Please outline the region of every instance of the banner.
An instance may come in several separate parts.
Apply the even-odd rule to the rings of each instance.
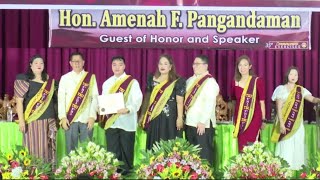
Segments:
[[[27,7],[33,9],[40,5],[48,5],[45,9],[52,9],[52,5],[130,5],[147,6],[145,5],[152,6],[225,6],[229,6],[236,7],[234,6],[251,7],[300,7],[305,8],[309,7],[312,8],[320,7],[320,0],[235,0],[230,1],[226,0],[0,0],[0,4],[1,4],[29,4],[33,6]],[[1,10],[2,9],[7,9],[2,6]],[[22,8],[18,5],[19,9]],[[17,6],[15,5],[15,9]]]
[[[301,11],[294,11],[250,10],[213,10],[213,8],[203,7],[196,8],[183,6],[179,7],[169,6],[158,7],[132,6],[111,6],[104,9],[85,10],[77,9],[62,9],[50,10],[50,28],[49,47],[106,47],[119,48],[123,47],[128,48],[193,48],[254,49],[311,49],[310,34],[311,12]]]

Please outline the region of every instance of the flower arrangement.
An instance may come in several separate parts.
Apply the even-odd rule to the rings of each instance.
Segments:
[[[307,166],[303,166],[303,169],[300,175],[300,178],[303,179],[320,179],[320,152],[318,152],[315,158],[310,158],[310,159]]]
[[[47,163],[45,163],[40,159],[30,155],[26,147],[20,146],[16,146],[16,148],[10,152],[6,153],[2,152],[0,152],[0,173],[2,174],[2,178],[5,179],[49,179],[49,175],[52,174],[51,164]]]
[[[225,168],[224,174],[224,178],[229,179],[239,179],[237,178],[244,179],[284,179],[292,177],[293,172],[289,168],[288,163],[281,158],[273,156],[270,151],[266,151],[264,144],[260,142],[256,142],[252,145],[244,147],[243,152],[234,157],[230,158],[230,165]]]
[[[109,152],[92,142],[89,142],[73,151],[71,151],[69,155],[62,158],[61,162],[61,166],[57,169],[56,168],[55,174],[57,178],[72,179],[85,175],[89,175],[89,177],[96,179],[119,179],[121,176],[121,174],[117,173],[117,169],[122,163],[116,159],[113,153]]]
[[[212,171],[207,161],[201,159],[199,155],[200,149],[198,146],[191,145],[189,142],[181,138],[174,139],[176,140],[161,141],[154,144],[152,150],[148,150],[147,152],[144,152],[144,158],[139,166],[137,167],[136,172],[137,178],[142,179],[213,179]]]

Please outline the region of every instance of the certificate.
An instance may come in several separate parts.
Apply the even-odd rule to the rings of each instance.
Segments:
[[[121,109],[125,108],[124,99],[123,93],[115,93],[111,94],[101,95],[98,96],[99,114],[102,115],[118,113],[116,112],[120,109]]]

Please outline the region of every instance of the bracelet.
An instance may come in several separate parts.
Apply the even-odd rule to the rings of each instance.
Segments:
[[[267,121],[267,119],[262,119],[262,122],[266,123]]]

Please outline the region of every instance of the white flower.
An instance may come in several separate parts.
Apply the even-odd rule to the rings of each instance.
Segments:
[[[61,168],[56,169],[55,173],[56,175],[61,173],[62,172],[62,168],[60,167]]]
[[[95,147],[96,146],[95,143],[94,143],[91,141],[90,141],[87,146],[87,148],[91,149]]]
[[[76,154],[74,150],[72,150],[69,154],[69,156],[76,156]]]
[[[20,167],[14,167],[16,168],[12,169],[12,173],[11,174],[13,178],[17,179],[21,177],[22,171],[23,173],[22,167],[18,166]]]
[[[251,152],[256,148],[252,145],[248,146],[249,153],[250,152]]]
[[[242,157],[240,156],[236,156],[236,163],[240,163],[242,161]]]
[[[68,166],[70,162],[70,158],[67,156],[65,156],[61,161],[62,166],[66,167],[67,166]]]
[[[224,173],[224,178],[227,179],[231,179],[231,175],[228,171]]]
[[[103,174],[104,174],[103,179],[109,179],[108,174],[109,176],[108,171],[105,170]]]
[[[286,169],[285,173],[285,177],[292,177],[293,173],[291,170],[287,169]]]
[[[162,178],[158,176],[154,176],[153,180],[154,179],[160,179]]]
[[[113,159],[115,160],[112,162],[117,163],[119,162],[118,159]]]

